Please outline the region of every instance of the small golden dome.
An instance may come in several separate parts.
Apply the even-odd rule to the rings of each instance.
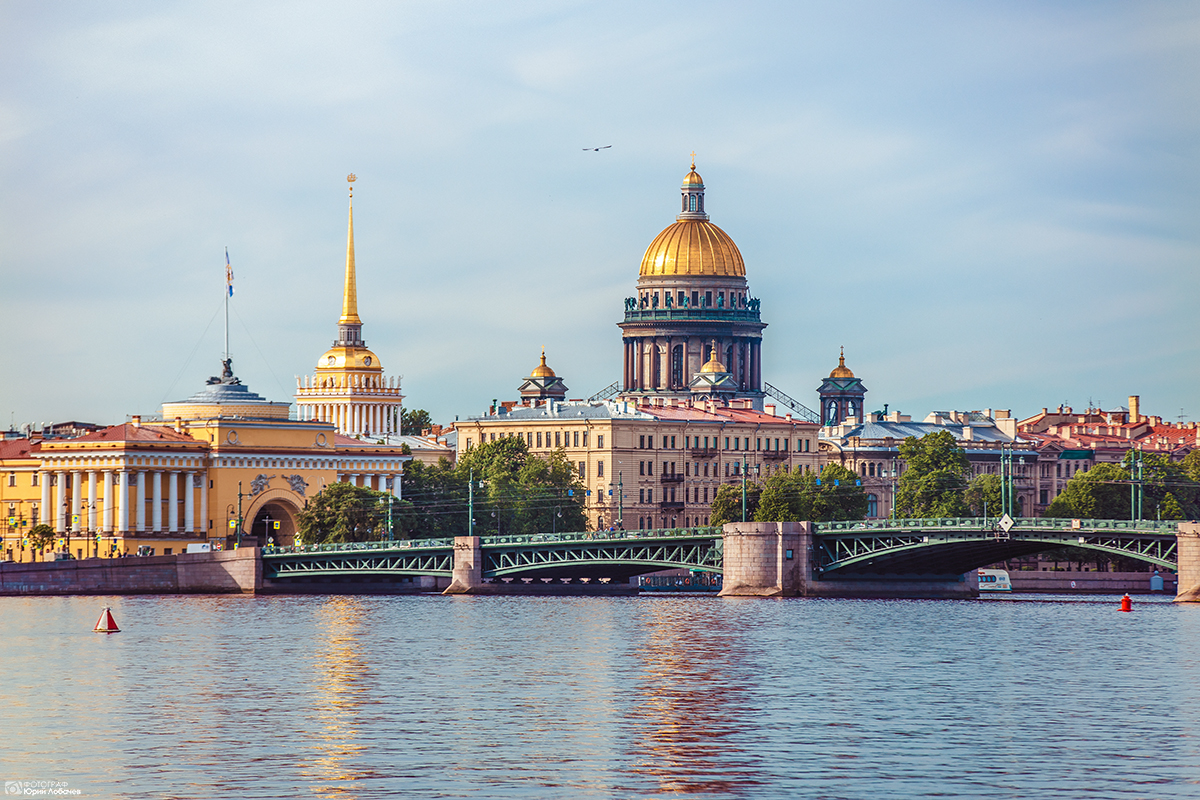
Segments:
[[[322,355],[317,363],[317,370],[320,371],[353,369],[357,371],[366,370],[382,372],[381,365],[377,356],[371,351],[363,347],[348,346],[344,347],[335,346]]]
[[[727,368],[718,358],[718,348],[715,340],[713,340],[710,358],[700,369],[700,373],[709,374],[723,373],[728,372]]]
[[[694,275],[745,277],[745,266],[740,252],[730,236],[717,226],[705,220],[688,219],[678,221],[664,229],[652,242],[645,253],[640,269],[640,276],[669,275]]]
[[[844,349],[843,347],[839,359],[839,364],[829,375],[830,378],[855,378],[854,374],[850,369],[845,366]]]
[[[543,347],[539,366],[535,367],[530,376],[531,377],[556,377],[555,372],[547,365],[546,360],[545,352]]]
[[[698,186],[702,188],[704,187],[703,181],[700,175],[695,170],[694,164],[689,172],[685,177],[682,184],[683,188]]]

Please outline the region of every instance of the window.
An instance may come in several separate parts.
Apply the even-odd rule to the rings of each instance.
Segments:
[[[647,470],[647,474],[653,476],[653,469],[654,461],[646,461]]]
[[[575,431],[573,434],[573,446],[577,448],[580,446],[579,432]]]
[[[8,478],[8,486],[12,487],[16,487],[16,476],[15,472],[10,472]]]
[[[466,448],[468,451],[471,450],[472,446],[472,440],[471,438],[467,438],[466,443]]]
[[[668,472],[668,462],[664,461],[662,469],[660,473],[662,475],[670,474]]]
[[[670,470],[671,474],[676,474],[676,462],[670,462]]]
[[[542,432],[538,431],[536,435],[536,446],[541,449],[542,446]]]
[[[707,503],[709,499],[709,491],[708,487],[704,487],[703,492],[703,503]]]
[[[708,477],[709,475],[709,465],[706,463],[704,466],[704,477]]]
[[[725,462],[725,477],[729,477],[730,475],[730,464],[729,462]]]
[[[676,437],[671,435],[670,440],[670,449],[676,449]]]
[[[640,489],[639,492],[639,503],[644,503],[645,501],[645,493],[644,489]]]
[[[645,466],[644,461],[639,461],[639,475],[644,476],[645,474]]]
[[[588,445],[588,431],[584,429],[582,439],[582,446],[586,448]]]
[[[730,437],[726,436],[728,437],[725,437],[724,447],[725,451],[730,449]]]
[[[597,447],[603,450],[604,444],[604,434],[598,434],[597,439]]]
[[[867,498],[868,504],[866,517],[878,517],[878,499],[876,495],[872,493],[873,494],[868,494]]]
[[[35,502],[31,507],[31,524],[35,526],[39,523],[39,511],[38,506]]]
[[[664,435],[663,438],[663,448],[667,450],[668,444],[668,437]]]
[[[31,486],[39,486],[39,475],[36,471],[31,474]]]
[[[699,305],[699,300],[698,291],[693,291],[691,294],[691,305],[694,307]]]
[[[704,306],[708,307],[712,307],[713,303],[713,294],[711,291],[707,291],[705,294]]]
[[[653,503],[653,488],[651,488],[646,490],[646,503]]]
[[[642,435],[639,438],[639,449],[645,449],[645,437],[646,436]]]
[[[586,462],[581,460],[578,464],[578,474],[581,479],[586,479]]]
[[[598,461],[597,468],[597,477],[604,477],[604,461]]]

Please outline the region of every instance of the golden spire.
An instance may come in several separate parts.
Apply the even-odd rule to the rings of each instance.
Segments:
[[[690,155],[691,155],[691,168],[694,172],[695,168],[695,160],[696,152],[692,151]]]
[[[845,366],[844,350],[844,346],[840,348],[839,365],[830,374],[829,378],[855,378],[854,374],[850,369]]]
[[[357,301],[353,225],[353,208],[352,204],[353,190],[353,183],[357,178],[352,172],[348,177],[350,201],[344,292],[342,313],[339,324],[362,324],[357,312]]]
[[[556,377],[555,373],[546,363],[545,349],[543,345],[539,367],[534,368],[530,377]]]

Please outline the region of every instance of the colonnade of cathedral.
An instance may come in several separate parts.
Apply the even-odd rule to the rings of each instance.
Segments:
[[[733,339],[701,336],[657,336],[653,337],[628,337],[624,339],[624,368],[623,385],[626,391],[687,390],[689,383],[711,356],[712,342],[716,342],[718,357],[733,376],[740,390],[751,392],[761,391],[761,339],[737,337]]]

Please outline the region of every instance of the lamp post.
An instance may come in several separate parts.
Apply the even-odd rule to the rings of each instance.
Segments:
[[[65,552],[69,554],[70,550],[70,538],[71,528],[74,523],[69,511],[70,506],[69,501],[64,500],[63,504],[63,515],[65,531]]]

